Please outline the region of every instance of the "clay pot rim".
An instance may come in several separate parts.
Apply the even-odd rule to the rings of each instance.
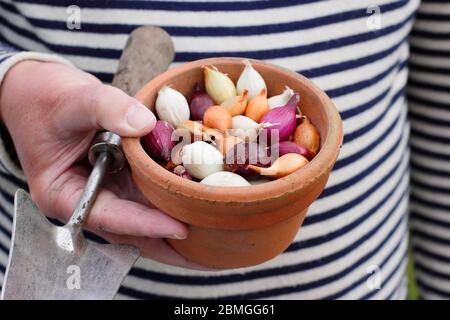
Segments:
[[[324,140],[321,149],[313,160],[301,169],[285,177],[262,184],[245,187],[219,187],[204,185],[197,182],[184,179],[164,169],[147,154],[141,145],[140,138],[123,137],[122,142],[127,159],[134,164],[134,173],[144,176],[161,187],[171,192],[190,198],[200,199],[210,202],[225,202],[231,206],[235,203],[240,205],[244,202],[250,204],[255,202],[268,201],[289,195],[307,187],[327,174],[336,161],[343,138],[342,124],[341,119],[333,103],[325,93],[309,80],[300,74],[273,64],[253,59],[249,59],[257,70],[259,65],[271,69],[282,70],[287,77],[293,77],[307,85],[322,102],[325,106],[328,129],[328,135],[320,138]],[[243,58],[218,57],[199,60],[187,63],[173,68],[157,76],[140,89],[135,96],[139,101],[144,101],[150,91],[154,88],[159,88],[168,83],[173,76],[187,71],[194,68],[200,68],[206,65],[242,63]]]

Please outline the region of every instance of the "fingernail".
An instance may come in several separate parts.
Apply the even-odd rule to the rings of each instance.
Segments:
[[[128,111],[127,116],[127,122],[133,129],[138,130],[142,130],[146,128],[150,129],[150,125],[155,123],[156,119],[154,115],[147,107],[142,104],[137,103],[131,106]]]

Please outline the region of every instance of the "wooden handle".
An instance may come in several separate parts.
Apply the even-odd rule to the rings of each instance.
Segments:
[[[126,44],[121,56],[117,70],[113,80],[112,85],[123,90],[132,97],[145,84],[153,78],[166,70],[173,60],[175,54],[174,47],[169,34],[161,28],[152,26],[144,26],[136,29],[131,33]]]

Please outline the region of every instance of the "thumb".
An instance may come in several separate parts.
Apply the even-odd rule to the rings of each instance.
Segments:
[[[122,136],[135,137],[143,136],[151,131],[154,127],[156,123],[156,119],[152,111],[136,99],[129,96],[121,90],[108,85],[98,84],[91,84],[73,92],[74,97],[69,97],[70,101],[69,111],[62,115],[59,121],[61,127],[70,132],[95,130],[103,128]]]

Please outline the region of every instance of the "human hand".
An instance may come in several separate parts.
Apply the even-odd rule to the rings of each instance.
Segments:
[[[143,136],[152,130],[156,120],[152,112],[133,98],[116,88],[102,84],[97,78],[80,70],[62,64],[33,61],[23,61],[14,66],[7,74],[2,85],[0,95],[0,115],[12,138],[23,169],[28,181],[32,198],[48,216],[66,222],[70,217],[85,186],[87,177],[92,168],[83,161],[97,129],[103,128],[122,136],[137,137]],[[115,243],[133,244],[139,248],[144,256],[165,263],[184,267],[197,268],[201,267],[186,260],[175,252],[162,238],[170,238],[181,239],[186,237],[188,232],[186,225],[168,216],[151,206],[132,181],[128,167],[124,168],[121,172],[107,176],[84,227],[109,241]]]

